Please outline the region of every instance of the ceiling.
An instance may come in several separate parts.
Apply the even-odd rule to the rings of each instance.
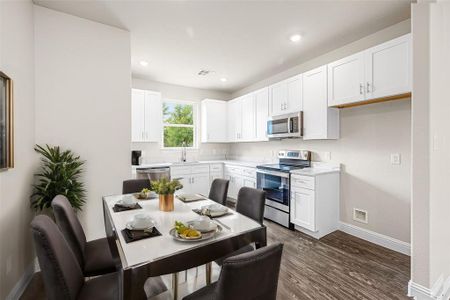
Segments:
[[[74,1],[35,0],[35,4],[127,30],[131,32],[131,59],[133,76],[178,85],[229,92],[233,92],[276,73],[287,69],[307,59],[327,52],[406,19],[410,17],[410,1],[403,0],[370,1],[366,0],[352,1],[215,1]],[[300,42],[294,43],[289,40],[290,35],[300,33],[302,37]],[[210,70],[215,72],[205,76],[196,75],[202,69]],[[148,67],[143,67],[138,63],[143,60],[148,61]],[[227,78],[226,83],[219,80],[223,77]]]

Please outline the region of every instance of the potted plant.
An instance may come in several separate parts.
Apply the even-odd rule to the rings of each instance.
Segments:
[[[151,190],[158,194],[159,194],[159,209],[162,211],[174,211],[174,194],[176,190],[183,188],[182,184],[176,179],[171,181],[166,178],[161,179],[156,181],[151,181]]]
[[[35,174],[37,181],[33,186],[33,192],[30,198],[31,203],[31,207],[37,211],[41,211],[51,207],[51,203],[55,196],[60,195],[66,196],[74,209],[78,211],[82,209],[82,207],[85,202],[85,193],[84,184],[80,180],[82,169],[84,162],[70,150],[61,150],[59,146],[51,146],[47,145],[43,147],[37,144],[34,149],[37,153],[41,154],[41,169],[39,173]]]

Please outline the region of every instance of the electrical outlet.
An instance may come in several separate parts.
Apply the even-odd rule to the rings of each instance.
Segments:
[[[390,158],[392,166],[393,165],[400,165],[401,163],[401,157],[400,153],[393,153]]]
[[[331,160],[331,152],[324,152],[323,155],[324,160],[329,161]]]
[[[368,224],[368,212],[365,210],[360,209],[356,208],[353,208],[353,220],[363,223]]]

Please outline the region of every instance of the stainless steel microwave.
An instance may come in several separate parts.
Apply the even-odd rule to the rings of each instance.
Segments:
[[[298,138],[303,136],[303,112],[294,113],[277,116],[270,117],[267,122],[267,132],[268,138]]]

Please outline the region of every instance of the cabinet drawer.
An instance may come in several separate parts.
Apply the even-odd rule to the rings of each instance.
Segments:
[[[243,168],[242,171],[242,175],[247,176],[252,178],[256,178],[256,169],[248,168]]]
[[[192,167],[192,174],[204,173],[208,173],[209,171],[209,165],[195,165],[193,166]]]
[[[227,165],[225,168],[228,173],[233,174],[242,174],[242,168],[234,166]]]
[[[182,167],[176,166],[178,167],[170,167],[171,178],[172,177],[180,177],[184,176],[192,174],[191,173],[191,167],[189,166],[180,166]]]
[[[291,185],[294,189],[296,187],[309,189],[314,190],[315,188],[315,179],[314,177],[298,175],[293,175],[291,178]]]
[[[210,167],[210,172],[223,172],[223,164],[211,164]]]

